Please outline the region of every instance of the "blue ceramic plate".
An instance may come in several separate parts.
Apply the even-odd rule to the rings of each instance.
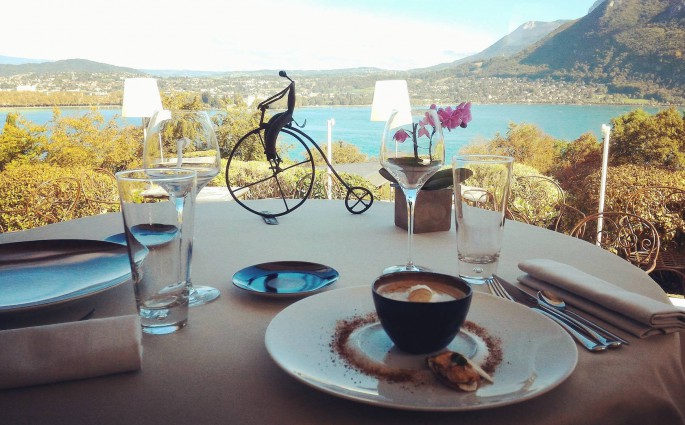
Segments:
[[[333,268],[320,264],[296,261],[279,261],[259,264],[242,269],[233,275],[233,284],[239,288],[259,295],[280,297],[289,296],[298,296],[310,294],[320,290],[334,283],[339,277],[339,273]]]
[[[129,280],[132,274],[126,246],[104,241],[68,239],[69,240],[45,240],[0,244],[0,312],[16,311],[47,306],[89,296],[110,289]]]

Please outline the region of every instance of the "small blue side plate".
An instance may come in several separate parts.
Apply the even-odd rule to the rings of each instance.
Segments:
[[[259,264],[245,268],[235,273],[232,280],[234,285],[239,288],[259,295],[279,297],[297,296],[308,295],[318,291],[334,283],[339,277],[339,273],[333,268],[320,264],[296,261],[280,261]]]

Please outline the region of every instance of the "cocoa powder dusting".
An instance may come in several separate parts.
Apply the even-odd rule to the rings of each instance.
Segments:
[[[378,319],[376,313],[370,313],[364,316],[340,320],[337,323],[335,332],[333,337],[332,348],[349,366],[358,371],[371,376],[391,382],[407,382],[413,378],[413,372],[409,370],[390,368],[382,364],[369,359],[353,350],[347,344],[352,333],[363,326],[375,323]]]
[[[489,334],[486,329],[470,321],[466,321],[463,326],[467,330],[480,337],[485,343],[488,350],[488,356],[483,364],[479,366],[488,374],[492,375],[497,367],[501,362],[503,357],[503,353],[500,339]]]
[[[363,354],[352,348],[348,344],[350,337],[354,331],[378,321],[377,313],[373,312],[365,315],[338,320],[331,344],[331,350],[341,358],[350,368],[367,375],[390,382],[402,383],[411,382],[417,384],[425,383],[425,371],[410,370],[390,367],[384,364],[369,358]],[[488,355],[481,367],[489,374],[493,374],[497,367],[501,363],[503,354],[500,340],[488,333],[486,329],[470,321],[466,321],[462,327],[482,339],[488,349]]]

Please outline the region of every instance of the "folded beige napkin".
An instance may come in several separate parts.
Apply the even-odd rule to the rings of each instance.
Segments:
[[[87,378],[140,369],[142,360],[141,327],[138,315],[126,315],[0,331],[0,389],[28,386],[77,379]]]
[[[685,312],[669,303],[659,301],[627,290],[577,269],[569,265],[546,259],[531,259],[519,263],[519,268],[528,274],[518,278],[523,284],[538,290],[550,289],[565,299],[567,303],[618,327],[640,338],[685,330]]]

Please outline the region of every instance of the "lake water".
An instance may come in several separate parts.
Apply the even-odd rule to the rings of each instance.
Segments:
[[[638,108],[637,106],[593,105],[557,105],[491,104],[472,106],[473,120],[466,129],[458,128],[450,132],[445,132],[447,158],[472,141],[492,139],[497,133],[505,136],[509,123],[529,123],[537,125],[546,133],[558,139],[569,141],[576,140],[582,133],[593,132],[600,140],[602,124],[610,124],[610,120]],[[294,117],[299,124],[307,120],[303,131],[321,145],[325,145],[327,138],[327,120],[332,119],[336,120],[331,132],[333,141],[343,140],[355,145],[366,155],[377,157],[384,123],[370,121],[370,105],[359,107],[319,107],[299,108],[295,110]],[[14,109],[0,108],[0,130],[4,125],[7,112],[18,112],[25,118],[38,124],[44,124],[52,119],[52,108],[24,108]],[[120,118],[120,108],[102,108],[101,111],[106,121],[115,117],[120,125],[141,125],[141,118]],[[63,116],[77,116],[85,113],[90,109],[84,108],[61,108]],[[657,112],[659,108],[642,108],[652,114]]]

